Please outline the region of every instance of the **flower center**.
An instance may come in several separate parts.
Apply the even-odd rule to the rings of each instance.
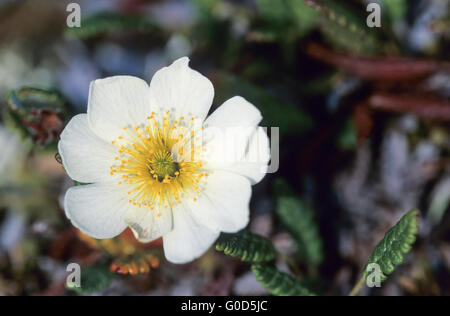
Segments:
[[[183,198],[191,198],[196,201],[203,185],[203,181],[208,175],[203,166],[202,159],[204,153],[202,147],[199,143],[198,131],[203,129],[203,127],[196,128],[194,116],[189,121],[182,117],[177,118],[169,111],[157,114],[152,112],[145,123],[137,126],[127,126],[123,128],[123,134],[111,142],[118,149],[118,154],[115,158],[115,162],[110,168],[110,174],[114,177],[119,177],[118,185],[127,187],[127,192],[129,196],[129,203],[139,207],[147,207],[151,210],[155,209],[159,212],[163,209],[170,208],[181,202]]]
[[[171,152],[167,150],[163,150],[155,153],[153,155],[148,161],[149,169],[150,174],[157,175],[158,181],[162,182],[166,178],[173,178],[179,175],[179,164],[173,160],[173,156]]]

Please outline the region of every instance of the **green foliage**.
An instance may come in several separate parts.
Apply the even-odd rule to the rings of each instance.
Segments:
[[[103,264],[97,264],[92,266],[83,268],[81,270],[81,287],[76,287],[70,288],[66,286],[67,290],[73,291],[79,294],[91,294],[95,292],[99,291],[107,287],[116,276],[116,274],[110,272],[108,266]]]
[[[275,258],[275,249],[271,241],[261,236],[245,231],[235,234],[222,234],[217,242],[216,247],[217,251],[222,251],[227,255],[234,257],[241,257],[241,260],[245,262],[261,262],[270,261]]]
[[[216,99],[219,105],[228,99],[230,95],[238,95],[245,96],[246,99],[261,110],[263,118],[262,126],[278,126],[280,129],[280,136],[291,134],[298,134],[306,131],[310,129],[312,125],[311,117],[305,112],[288,103],[284,103],[276,98],[266,90],[258,87],[249,82],[244,79],[225,73],[218,73],[214,78],[216,90]]]
[[[68,105],[66,100],[62,95],[55,91],[31,87],[23,87],[16,90],[11,90],[7,95],[6,101],[10,110],[18,114],[21,118],[30,119],[33,117],[32,111],[47,110],[65,114],[69,111]]]
[[[36,268],[38,260],[40,253],[42,250],[40,246],[39,241],[34,238],[30,237],[27,237],[16,246],[21,250],[16,250],[21,252],[23,257],[23,261],[19,261],[22,265],[23,263],[23,268],[24,268],[31,271],[35,268]]]
[[[276,187],[278,191],[283,191],[277,200],[276,213],[282,224],[291,235],[296,243],[299,256],[307,263],[313,266],[319,265],[323,260],[324,255],[322,241],[317,224],[314,217],[314,211],[306,203],[290,194],[290,190],[284,182],[278,180]]]
[[[100,12],[102,13],[95,14],[86,18],[81,21],[81,27],[67,28],[65,32],[66,36],[70,38],[75,38],[86,39],[102,35],[106,33],[129,31],[133,31],[146,34],[153,32],[156,30],[155,24],[148,20],[142,17],[109,12]]]
[[[200,10],[204,10],[205,12],[213,10],[220,2],[220,0],[194,0],[194,2],[198,8]]]
[[[222,0],[194,0],[197,18],[194,27],[189,31],[190,35],[195,41],[196,50],[208,57],[208,60],[216,62],[226,67],[230,67],[241,57],[240,50],[242,45],[242,41],[237,41],[230,26],[233,24],[233,20],[237,20],[242,19],[245,14],[238,6],[231,6],[225,9]]]
[[[382,11],[385,15],[387,11],[388,16],[389,14],[389,19],[393,22],[395,22],[404,19],[406,15],[407,9],[407,4],[408,6],[407,0],[380,0]]]
[[[260,282],[263,286],[265,288],[271,292],[271,294],[278,296],[316,296],[311,292],[299,281],[294,279],[289,275],[285,273],[279,271],[275,268],[267,265],[261,264],[253,264],[251,269],[255,276],[258,282]]]
[[[31,87],[23,87],[19,89],[9,91],[6,98],[7,106],[3,113],[5,122],[10,129],[16,132],[23,138],[30,138],[36,143],[43,145],[47,145],[55,143],[64,125],[64,120],[72,115],[70,107],[67,101],[62,95],[55,91]]]
[[[345,150],[355,149],[357,146],[358,142],[356,129],[354,123],[352,119],[348,119],[340,132],[337,137],[337,145],[340,149]]]
[[[379,54],[383,49],[383,42],[380,40],[378,28],[367,28],[366,21],[365,10],[361,9],[361,13],[346,4],[333,0],[308,0],[308,3],[319,12],[319,26],[321,31],[329,42],[337,48],[348,52],[369,55]]]
[[[269,0],[256,0],[257,7],[260,15],[263,21],[263,25],[257,29],[262,39],[271,40],[282,40],[304,36],[313,29],[315,22],[317,13],[311,8],[306,5],[303,1],[295,0],[281,0],[277,1]]]
[[[298,198],[292,197],[280,197],[277,202],[276,212],[281,222],[290,233],[296,242],[297,248],[299,255],[304,261],[313,265],[319,265],[323,259],[322,241],[318,230],[317,223],[315,222],[313,210]]]
[[[13,111],[8,107],[4,107],[2,113],[2,117],[6,127],[11,131],[18,135],[21,139],[26,139],[29,134],[28,130],[26,128],[21,122],[21,120],[19,114]]]
[[[411,250],[412,246],[416,239],[416,235],[418,232],[418,221],[419,211],[414,209],[402,217],[402,218],[395,226],[390,229],[376,247],[365,267],[364,272],[364,277],[367,277],[368,273],[367,268],[369,264],[374,263],[378,264],[383,274],[382,276],[382,280],[386,279],[388,275],[392,273],[395,269],[395,265],[401,264],[404,260],[403,255],[407,253]]]

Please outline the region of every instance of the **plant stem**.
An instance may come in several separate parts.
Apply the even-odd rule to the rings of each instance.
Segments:
[[[362,287],[365,283],[365,280],[366,282],[364,275],[360,280],[354,287],[350,293],[349,296],[356,296]]]

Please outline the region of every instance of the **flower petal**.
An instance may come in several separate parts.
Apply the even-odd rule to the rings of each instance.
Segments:
[[[156,107],[171,110],[175,110],[177,116],[195,116],[203,122],[212,104],[214,93],[214,89],[212,83],[205,77],[198,72],[193,70],[189,66],[189,58],[184,57],[177,60],[170,65],[156,72],[151,81],[150,86],[152,104]]]
[[[86,114],[80,114],[73,117],[67,125],[61,135],[61,138],[58,144],[58,151],[61,156],[63,164],[68,174],[72,179],[80,182],[89,183],[103,181],[110,177],[110,166],[114,163],[115,149],[112,145],[103,140],[93,133],[89,126]]]
[[[216,159],[209,162],[208,163],[210,167],[215,170],[222,170],[245,176],[250,180],[252,185],[253,185],[261,181],[267,173],[268,165],[270,158],[270,154],[269,139],[264,129],[260,127],[255,130],[255,131],[250,137],[248,142],[244,150],[244,155],[238,160],[234,162],[230,161],[221,161]]]
[[[125,217],[125,221],[132,230],[136,238],[137,239],[142,242],[150,242],[164,235],[173,229],[173,224],[172,211],[169,209],[164,209],[159,212],[156,210],[151,210],[147,207],[135,207],[128,212]]]
[[[246,149],[248,146],[249,139],[254,132],[256,127],[261,120],[261,114],[258,109],[241,97],[233,97],[220,106],[216,111],[209,116],[205,122],[205,129],[203,133],[203,138],[205,142],[205,147],[210,161],[216,163],[232,162],[241,161],[245,154]]]
[[[252,104],[243,98],[239,96],[235,96],[225,102],[220,106],[209,116],[205,122],[205,125],[210,126],[219,127],[223,128],[235,126],[240,127],[253,127],[257,126],[262,119],[262,116],[259,110]]]
[[[248,177],[254,184],[258,182],[263,178],[267,171],[267,165],[270,159],[269,141],[266,132],[261,128],[256,128],[262,118],[260,111],[254,106],[241,97],[233,97],[227,101],[208,117],[205,123],[206,128],[204,132],[205,146],[208,158],[208,164],[212,169],[225,170]]]
[[[66,215],[71,221],[74,226],[78,228],[83,232],[94,238],[101,239],[112,238],[120,234],[127,226],[123,218],[130,207],[126,195],[114,188],[112,184],[90,184],[70,188],[66,194],[64,203]]]
[[[190,200],[186,201],[187,205],[192,211],[193,215],[198,221],[216,232],[220,231],[232,233],[242,229],[249,223],[249,204],[251,196],[251,185],[249,180],[245,177],[228,172],[220,171],[214,171],[207,179],[206,187],[197,201]]]
[[[97,135],[109,142],[120,136],[123,131],[123,127],[129,125],[134,126],[142,124],[151,112],[150,99],[150,90],[148,84],[143,80],[136,77],[128,76],[116,76],[107,78],[96,80],[91,83],[90,88],[88,106],[87,112],[90,126]]]
[[[173,209],[174,229],[163,237],[163,244],[165,255],[168,261],[175,263],[185,263],[193,260],[201,256],[215,241],[219,237],[219,232],[213,231],[199,223],[192,215],[191,211],[182,204],[180,204]]]

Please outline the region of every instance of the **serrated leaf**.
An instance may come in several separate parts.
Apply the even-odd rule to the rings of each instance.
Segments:
[[[318,24],[321,31],[328,41],[337,48],[348,52],[366,55],[375,55],[380,53],[384,48],[383,43],[379,38],[380,33],[378,28],[368,28],[365,19],[365,10],[358,12],[348,5],[332,0],[303,0],[319,12],[318,20]]]
[[[216,250],[223,252],[227,255],[237,258],[238,257],[245,262],[261,262],[270,261],[275,258],[275,249],[271,241],[259,235],[254,234],[247,231],[243,231],[235,234],[222,234],[216,244]]]
[[[271,294],[278,296],[316,296],[312,292],[307,289],[300,281],[294,279],[289,275],[283,272],[278,271],[275,267],[262,264],[253,264],[251,269],[255,276],[256,280],[262,284],[262,286],[271,292]]]
[[[65,33],[68,38],[78,38],[85,39],[90,38],[108,33],[122,31],[135,31],[141,33],[149,33],[156,30],[155,24],[142,17],[109,12],[101,12],[85,18],[81,22],[81,27],[67,28]]]
[[[90,266],[81,269],[80,287],[75,287],[71,288],[67,287],[68,290],[73,291],[79,294],[91,294],[95,292],[99,291],[107,287],[116,276],[114,273],[110,272],[108,266],[101,264]]]
[[[307,263],[317,267],[323,260],[323,247],[317,224],[314,217],[314,211],[305,203],[293,196],[286,195],[282,195],[278,197],[276,209],[276,213],[282,224],[291,235],[296,243],[299,256]],[[285,186],[285,184],[278,182],[277,187]],[[282,194],[286,193],[286,190]]]
[[[48,145],[55,142],[64,126],[65,118],[71,117],[71,111],[67,101],[62,95],[55,91],[42,89],[33,87],[23,87],[16,90],[12,90],[7,94],[6,101],[8,106],[5,110],[5,115],[8,126],[19,133],[23,137],[30,137],[36,143],[43,145]]]
[[[56,91],[32,87],[21,87],[23,88],[9,91],[6,99],[8,105],[11,110],[23,116],[28,115],[30,111],[47,110],[51,110],[57,112],[65,113],[68,111],[67,106],[67,101],[61,94]]]
[[[367,268],[369,264],[374,263],[378,264],[383,274],[381,278],[384,280],[395,270],[395,265],[401,264],[404,260],[403,255],[407,253],[411,250],[412,246],[416,239],[416,235],[418,232],[418,222],[419,210],[413,209],[401,218],[399,222],[389,230],[381,241],[379,242],[367,263],[364,269],[364,277],[367,277],[368,273]]]

